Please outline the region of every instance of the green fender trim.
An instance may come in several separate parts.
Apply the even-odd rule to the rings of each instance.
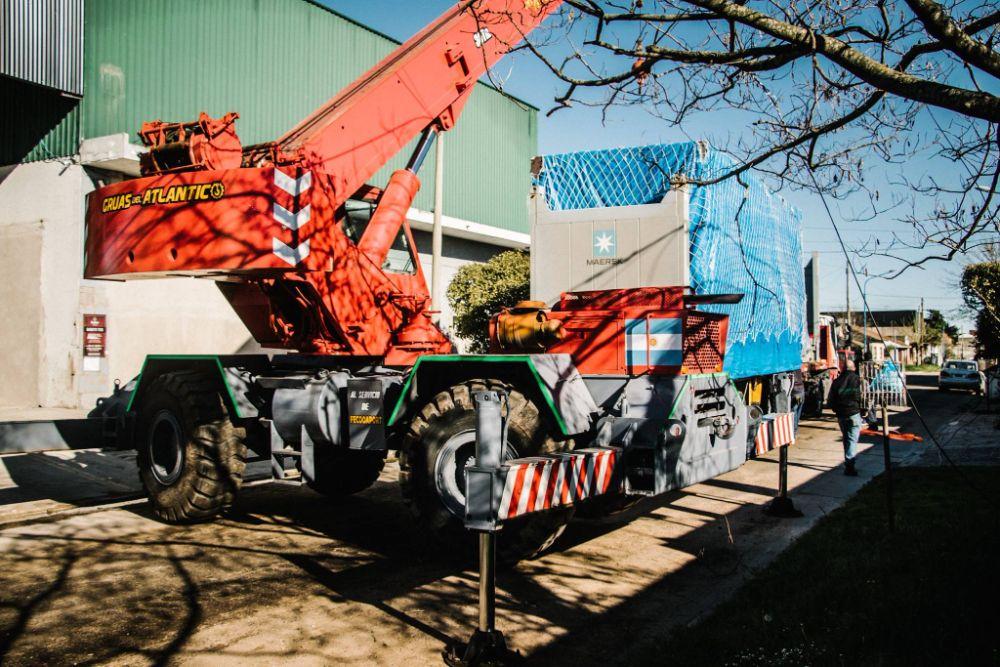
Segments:
[[[386,424],[393,426],[402,414],[414,378],[422,365],[434,363],[464,363],[485,364],[524,365],[529,371],[531,376],[537,384],[539,391],[563,435],[568,435],[565,423],[555,404],[549,388],[542,379],[530,355],[428,355],[419,357],[409,373]]]
[[[680,403],[687,391],[690,383],[690,377],[685,377],[684,383],[681,388],[677,393],[669,414],[667,419],[674,419],[677,411],[680,405]]]
[[[228,406],[236,418],[243,418],[232,390],[226,378],[226,374],[220,360],[217,355],[147,355],[136,381],[136,386],[130,397],[126,408],[126,412],[132,411],[134,402],[141,389],[149,367],[163,361],[170,362],[203,362],[196,365],[204,367],[214,367],[217,371],[221,382],[226,391]]]

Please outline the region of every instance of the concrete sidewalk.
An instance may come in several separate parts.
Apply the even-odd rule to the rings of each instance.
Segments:
[[[85,450],[36,452],[0,456],[0,526],[29,522],[35,520],[98,510],[105,506],[114,507],[125,501],[143,498],[144,492],[138,477],[134,451],[89,449]],[[247,485],[270,478],[269,461],[258,461],[247,464],[243,482]]]

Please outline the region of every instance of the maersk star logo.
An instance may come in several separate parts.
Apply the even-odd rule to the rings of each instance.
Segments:
[[[593,234],[594,257],[611,257],[615,255],[616,245],[616,235],[614,230],[595,230]]]

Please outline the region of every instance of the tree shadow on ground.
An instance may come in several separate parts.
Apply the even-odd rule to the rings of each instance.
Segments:
[[[3,664],[128,661],[165,664],[180,654],[279,661],[297,656],[367,665],[394,647],[444,645],[467,637],[472,628],[476,577],[461,554],[440,554],[410,518],[389,475],[364,493],[332,503],[305,488],[262,485],[246,488],[231,511],[217,522],[179,527],[153,523],[146,505],[0,533],[0,658]],[[519,637],[531,636],[531,660],[537,664],[627,664],[630,645],[705,613],[837,501],[824,494],[833,469],[794,489],[794,495],[808,499],[807,518],[783,522],[762,512],[774,489],[727,476],[643,502],[615,517],[573,524],[544,557],[498,574],[498,608],[502,625],[516,645]],[[370,649],[346,656],[342,637],[374,637],[377,628],[379,636]],[[622,528],[630,532],[617,549],[601,541]],[[629,554],[629,540],[643,543],[642,559]]]

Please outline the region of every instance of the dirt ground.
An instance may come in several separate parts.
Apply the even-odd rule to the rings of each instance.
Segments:
[[[108,510],[25,523],[0,530],[0,664],[338,664],[437,665],[447,642],[466,639],[475,621],[476,573],[450,563],[425,543],[410,520],[394,483],[399,470],[391,464],[373,489],[333,504],[307,490],[270,484],[247,488],[231,514],[213,523],[184,527],[166,526],[152,519],[141,500]],[[651,639],[699,619],[818,520],[882,470],[880,450],[865,444],[858,478],[845,478],[837,466],[843,458],[834,420],[805,421],[791,453],[790,488],[803,519],[776,519],[762,511],[777,486],[777,467],[773,453],[720,478],[642,504],[615,520],[573,523],[551,551],[498,576],[498,624],[513,645],[537,664],[628,664],[631,653]],[[977,399],[915,387],[915,394],[933,428],[948,429],[953,447],[963,445]],[[931,456],[929,444],[894,444],[894,459],[914,463]],[[893,421],[910,425],[914,417],[905,413]]]

